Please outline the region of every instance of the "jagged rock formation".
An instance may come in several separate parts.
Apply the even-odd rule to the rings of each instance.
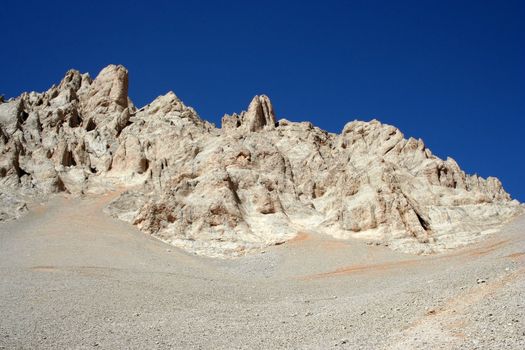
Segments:
[[[276,121],[273,107],[269,98],[265,95],[255,96],[248,107],[248,111],[244,111],[239,115],[234,113],[232,116],[226,115],[222,118],[222,129],[230,129],[239,128],[253,132],[260,131],[264,129],[272,129],[275,127]]]
[[[288,240],[301,230],[319,231],[341,238],[357,237],[385,244],[407,252],[427,253],[463,245],[494,229],[522,211],[521,204],[510,199],[498,179],[466,175],[453,159],[442,160],[434,156],[421,140],[406,139],[397,128],[373,120],[369,122],[354,121],[347,124],[340,135],[328,133],[307,122],[295,123],[282,119],[277,122],[272,104],[267,96],[255,96],[247,111],[223,117],[221,129],[201,119],[193,109],[186,106],[171,92],[140,109],[135,108],[128,97],[128,72],[123,66],[107,66],[93,81],[87,74],[69,71],[60,84],[43,93],[30,92],[0,104],[0,186],[2,190],[0,220],[16,217],[25,210],[25,201],[59,191],[73,194],[100,193],[119,187],[128,189],[107,208],[108,212],[167,242],[191,251],[212,256],[237,255],[251,249]]]

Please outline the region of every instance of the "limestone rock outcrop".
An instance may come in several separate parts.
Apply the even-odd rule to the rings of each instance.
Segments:
[[[276,122],[273,107],[269,98],[265,95],[255,96],[249,105],[248,110],[240,113],[240,115],[235,114],[231,115],[225,115],[222,120],[222,129],[231,129],[240,128],[243,130],[247,130],[251,132],[255,132],[267,129],[274,129]]]
[[[410,253],[431,253],[467,244],[494,230],[513,217],[523,212],[523,207],[506,193],[498,179],[466,175],[452,158],[443,160],[433,155],[421,140],[406,138],[397,128],[373,120],[369,122],[355,121],[348,123],[340,134],[328,133],[307,122],[297,123],[282,119],[277,122],[273,106],[267,96],[255,96],[244,113],[223,116],[221,129],[201,119],[195,111],[170,92],[137,110],[128,97],[128,72],[124,67],[112,65],[102,70],[95,79],[73,70],[68,72],[60,84],[43,93],[30,92],[0,104],[0,185],[3,207],[0,220],[19,217],[26,209],[25,201],[59,192],[74,194],[100,193],[124,187],[125,192],[105,209],[113,216],[131,222],[143,231],[183,249],[208,256],[236,256],[250,250],[292,239],[300,230],[317,231],[341,238],[358,237]]]

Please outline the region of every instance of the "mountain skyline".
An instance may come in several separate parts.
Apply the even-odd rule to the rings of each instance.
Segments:
[[[498,176],[512,197],[524,202],[525,192],[520,175],[525,169],[520,159],[523,148],[521,138],[525,108],[524,25],[521,20],[525,11],[524,5],[516,0],[498,4],[465,2],[460,5],[453,2],[353,2],[349,4],[333,1],[310,5],[291,2],[284,5],[269,1],[263,7],[233,1],[220,5],[209,2],[179,3],[157,2],[151,5],[130,4],[118,1],[107,4],[70,4],[59,1],[52,4],[7,2],[11,11],[0,13],[0,29],[9,36],[5,55],[0,58],[1,92],[7,99],[28,90],[44,91],[71,67],[94,75],[109,63],[122,64],[131,71],[129,96],[138,107],[171,90],[187,104],[195,108],[202,118],[219,125],[222,115],[240,110],[256,94],[266,94],[271,97],[278,116],[295,121],[308,121],[330,132],[340,132],[347,121],[376,119],[400,128],[406,136],[421,138],[440,158],[453,157],[467,172],[487,176]],[[9,13],[28,13],[23,22]]]

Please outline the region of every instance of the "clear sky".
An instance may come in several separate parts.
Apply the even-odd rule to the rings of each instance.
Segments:
[[[31,90],[42,91],[60,80],[68,69],[75,68],[95,76],[101,68],[112,63],[122,64],[130,70],[130,96],[137,106],[145,105],[157,96],[172,90],[188,105],[193,106],[202,117],[219,125],[222,114],[244,110],[254,94],[270,95],[278,117],[297,121],[308,120],[326,130],[339,133],[346,122],[356,119],[368,120],[374,118],[399,127],[405,135],[423,139],[434,154],[444,158],[451,155],[467,173],[498,176],[514,198],[525,201],[525,50],[525,1],[444,1],[330,1],[142,1],[18,1],[3,0],[0,13],[1,44],[0,63],[0,93],[9,98]]]

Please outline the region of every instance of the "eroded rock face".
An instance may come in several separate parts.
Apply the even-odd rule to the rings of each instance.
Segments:
[[[269,98],[265,95],[255,96],[252,100],[248,108],[248,111],[241,112],[240,115],[235,114],[231,115],[225,115],[222,119],[222,128],[223,130],[240,128],[245,131],[256,132],[266,129],[267,130],[274,129],[276,121],[273,107]]]
[[[221,130],[203,120],[171,92],[137,110],[128,98],[128,72],[123,66],[106,67],[93,81],[87,74],[70,70],[60,84],[43,93],[30,93],[0,104],[0,188],[11,195],[2,200],[8,210],[3,210],[0,219],[16,217],[25,210],[21,198],[65,191],[76,195],[89,192],[101,193],[119,187],[129,188],[107,208],[108,212],[167,242],[193,252],[210,256],[233,256],[270,244],[286,241],[302,230],[319,231],[341,238],[356,237],[389,245],[395,249],[415,253],[429,253],[463,245],[496,228],[522,211],[522,206],[511,199],[497,179],[466,175],[453,159],[442,160],[434,156],[421,140],[407,138],[396,128],[373,120],[369,122],[354,121],[347,124],[339,135],[326,132],[307,122],[276,121],[274,109],[268,97],[263,95],[254,97],[246,112],[223,116]]]
[[[110,170],[113,154],[118,143],[118,135],[135,109],[127,100],[127,71],[124,67],[111,65],[105,68],[93,82],[88,75],[72,70],[68,72],[60,84],[43,93],[26,93],[15,99],[6,102],[0,105],[0,125],[1,129],[0,144],[0,186],[18,187],[25,191],[33,191],[44,194],[65,191],[75,193],[81,193],[88,189],[89,180],[93,175],[102,174]]]

